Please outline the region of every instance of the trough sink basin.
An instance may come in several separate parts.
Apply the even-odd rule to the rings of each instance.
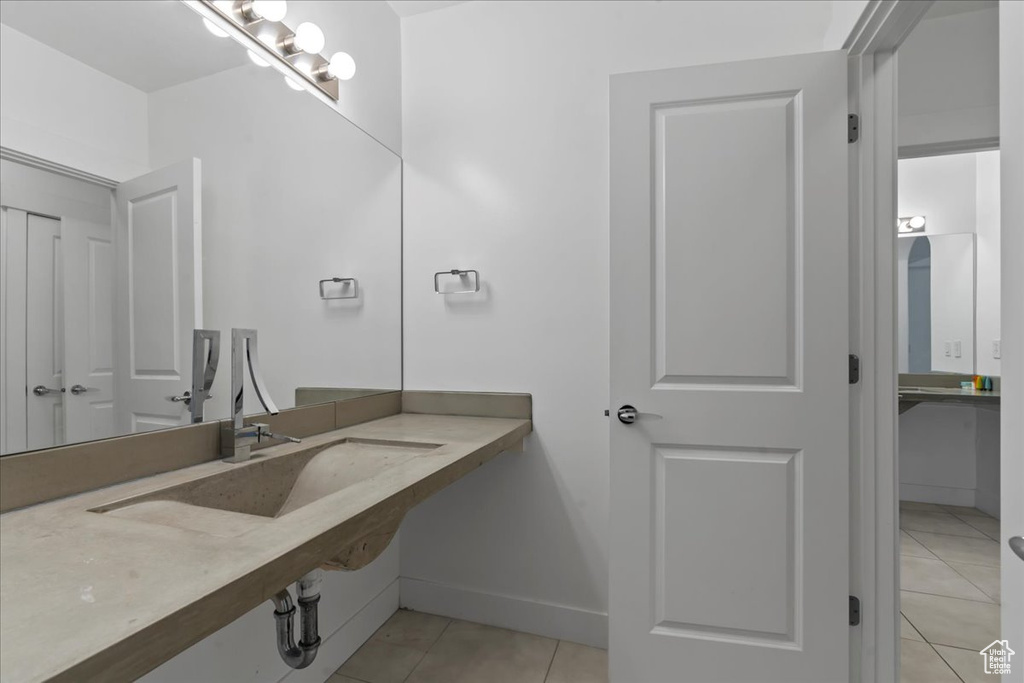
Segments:
[[[94,508],[89,511],[180,527],[206,531],[208,524],[196,522],[203,514],[195,508],[245,514],[269,521],[295,511],[324,497],[342,490],[439,448],[439,444],[431,444],[348,438],[285,455],[264,457],[255,454],[250,462],[239,464],[225,464],[222,472]],[[230,535],[230,529],[221,528]]]

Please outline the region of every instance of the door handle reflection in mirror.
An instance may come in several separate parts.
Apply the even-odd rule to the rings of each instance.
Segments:
[[[172,402],[181,402],[188,406],[190,405],[192,399],[192,395],[191,391],[187,390],[180,396],[170,396],[166,398]],[[205,399],[213,398],[212,394],[206,393]]]
[[[50,394],[58,394],[64,392],[64,388],[56,389],[47,388],[43,385],[37,385],[32,389],[32,393],[37,396],[44,396]]]
[[[1022,560],[1024,560],[1024,537],[1018,536],[1009,538],[1009,544],[1014,553]]]
[[[89,391],[97,391],[93,388],[86,387],[80,384],[75,384],[70,388],[70,392],[74,395],[80,395]]]
[[[641,418],[651,418],[660,419],[663,417],[657,414],[640,412],[633,406],[627,404],[618,409],[617,416],[621,423],[629,425],[634,423]]]

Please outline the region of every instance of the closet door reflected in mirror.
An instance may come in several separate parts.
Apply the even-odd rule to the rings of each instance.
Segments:
[[[306,402],[334,395],[360,395],[401,388],[401,159],[312,94],[287,88],[282,75],[229,38],[213,36],[194,9],[176,0],[126,0],[119,2],[46,2],[7,0],[0,4],[0,322],[0,455],[189,423],[188,407],[178,398],[191,388],[192,329],[205,327],[229,335],[232,327],[258,329],[265,383],[279,409]],[[205,406],[205,420],[229,416],[229,363],[223,362]],[[358,280],[358,298],[321,300],[318,281],[334,277]],[[258,401],[246,394],[246,411],[255,414]]]

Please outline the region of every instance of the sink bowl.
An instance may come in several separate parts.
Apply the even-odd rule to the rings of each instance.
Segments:
[[[349,438],[286,455],[265,458],[255,457],[251,462],[226,466],[223,472],[91,509],[91,513],[106,513],[187,528],[196,528],[193,523],[197,511],[183,508],[189,506],[259,517],[269,521],[295,511],[324,497],[371,478],[384,471],[439,448],[437,444],[384,441]]]

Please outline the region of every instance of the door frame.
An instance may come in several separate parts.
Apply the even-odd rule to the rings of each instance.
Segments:
[[[935,0],[871,0],[843,46],[849,57],[848,79],[850,111],[860,116],[860,138],[850,156],[850,352],[861,357],[860,383],[851,387],[851,594],[861,598],[863,616],[860,628],[851,630],[851,681],[894,683],[899,680],[899,550],[897,440],[898,436],[897,399],[898,377],[896,330],[896,235],[893,229],[897,215],[897,49],[921,20]],[[1024,235],[1012,233],[1007,225],[1024,223],[1024,200],[1002,193],[1002,291],[1013,291],[1024,284],[1019,262]],[[1020,180],[1023,131],[1006,129],[1006,112],[1020,107],[1023,87],[1013,86],[1013,103],[1005,102],[1011,75],[1001,74],[1001,184],[1004,190]],[[1011,359],[1010,367],[1003,366],[1003,411],[1024,412],[1024,396],[1015,384],[1024,378],[1024,367]],[[1004,296],[1001,326],[1003,344],[1024,346],[1024,308],[1010,306]],[[1024,429],[1002,422],[1003,499],[1008,495],[1007,454],[1024,446]],[[1016,42],[1024,41],[1024,30],[1004,19],[1010,3],[1000,2],[1000,42],[1012,35]],[[1002,636],[1017,639],[1023,636],[1003,615]],[[1010,551],[1001,542],[1005,565]],[[1014,168],[1019,177],[1010,178],[1007,169]],[[1024,463],[1016,463],[1014,472],[1024,471]],[[1003,67],[1006,54],[1001,46],[1000,62]]]

